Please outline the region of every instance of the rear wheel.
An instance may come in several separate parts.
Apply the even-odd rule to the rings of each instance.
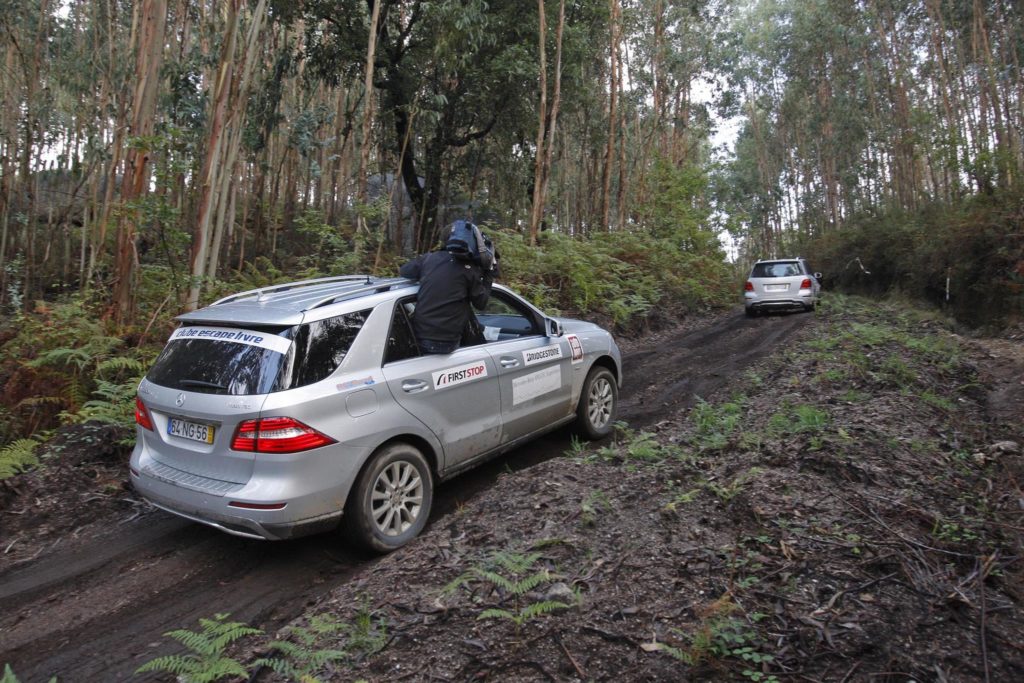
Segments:
[[[601,439],[612,432],[617,411],[617,402],[618,392],[616,379],[613,373],[605,367],[595,367],[589,373],[583,385],[577,409],[575,428],[578,433],[588,439]]]
[[[430,467],[420,451],[409,444],[397,443],[381,448],[366,465],[348,499],[345,512],[345,528],[352,540],[376,552],[387,553],[404,545],[417,536],[427,523],[432,503],[433,485]]]
[[[751,307],[747,307],[746,306],[745,311],[746,316],[752,318],[757,316],[757,310]]]

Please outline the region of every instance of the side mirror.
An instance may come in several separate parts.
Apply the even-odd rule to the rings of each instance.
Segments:
[[[552,337],[562,337],[564,334],[564,330],[561,323],[556,320],[549,318],[545,320],[547,336]]]
[[[815,272],[814,275],[815,278],[819,280],[821,280],[823,276],[822,277],[822,273],[818,272]]]

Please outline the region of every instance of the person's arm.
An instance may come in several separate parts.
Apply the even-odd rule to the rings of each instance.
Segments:
[[[475,268],[471,271],[472,284],[470,290],[470,300],[473,306],[478,310],[484,310],[489,299],[493,280],[493,275],[491,271],[486,271],[481,275],[479,269]]]
[[[399,270],[399,276],[406,278],[416,280],[420,279],[422,272],[422,264],[424,255],[422,255],[402,265]]]

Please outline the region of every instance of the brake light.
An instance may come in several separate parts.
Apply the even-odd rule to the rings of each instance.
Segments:
[[[292,418],[286,417],[274,417],[243,421],[237,428],[232,441],[231,448],[238,451],[267,453],[292,453],[308,450],[335,443],[333,439]]]
[[[806,278],[801,282],[800,289],[809,289],[812,287],[812,283],[810,279]]]
[[[750,292],[754,291],[754,287],[752,282],[751,281],[747,281],[744,286],[744,290]]]
[[[152,420],[148,410],[139,397],[136,397],[135,422],[145,429],[152,431],[155,429],[154,428]]]

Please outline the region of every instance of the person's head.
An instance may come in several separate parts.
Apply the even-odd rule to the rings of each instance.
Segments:
[[[449,232],[445,245],[445,249],[450,253],[459,258],[468,259],[472,258],[476,249],[475,228],[477,227],[468,221],[459,219],[453,222],[449,227]]]

